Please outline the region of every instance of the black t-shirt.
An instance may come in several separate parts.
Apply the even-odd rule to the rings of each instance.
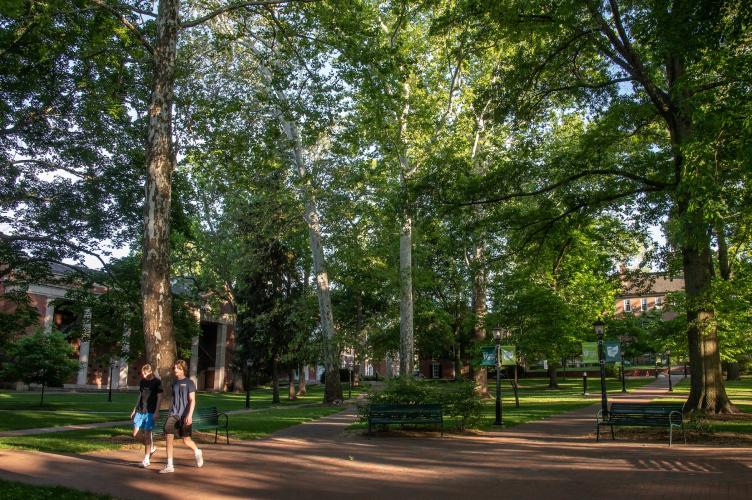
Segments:
[[[157,408],[157,400],[158,394],[163,392],[160,379],[155,377],[151,379],[142,379],[139,384],[140,398],[136,409],[140,412],[155,413]]]

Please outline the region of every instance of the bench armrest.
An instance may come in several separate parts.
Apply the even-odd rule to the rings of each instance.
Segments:
[[[670,412],[669,417],[669,421],[670,425],[681,425],[683,422],[683,413],[675,410]],[[678,423],[674,424],[674,419],[678,419]]]
[[[604,419],[603,410],[601,409],[597,411],[596,415],[596,419],[597,423],[602,423],[606,422],[606,421],[605,417]]]

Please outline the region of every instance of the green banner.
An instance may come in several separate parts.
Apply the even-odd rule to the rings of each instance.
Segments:
[[[598,346],[597,342],[582,342],[582,363],[599,363],[598,350]]]
[[[512,345],[500,346],[501,354],[501,366],[512,366],[516,365],[516,347]]]
[[[496,346],[487,346],[485,347],[481,347],[482,360],[481,361],[481,366],[496,366]]]
[[[621,357],[621,347],[619,341],[604,341],[605,357],[605,362],[616,362],[620,361]]]

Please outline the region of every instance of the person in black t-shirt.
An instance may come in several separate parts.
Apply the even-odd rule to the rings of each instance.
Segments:
[[[153,440],[152,431],[155,421],[158,419],[163,390],[161,384],[161,380],[154,376],[152,368],[149,364],[145,364],[141,369],[142,379],[139,384],[139,396],[131,415],[134,424],[133,435],[135,439],[140,429],[143,431],[143,439],[145,454],[140,466],[146,469],[150,464],[150,457],[156,450]]]

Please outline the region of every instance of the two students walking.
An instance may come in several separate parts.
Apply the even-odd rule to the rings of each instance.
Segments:
[[[176,379],[172,387],[172,400],[170,410],[164,426],[164,431],[166,443],[167,463],[160,473],[174,473],[173,451],[175,438],[181,438],[186,446],[193,450],[197,468],[203,466],[203,454],[192,439],[192,419],[196,404],[196,387],[192,380],[186,377],[187,369],[186,361],[179,360],[172,366]],[[139,388],[139,399],[131,414],[134,424],[134,438],[142,429],[145,454],[140,466],[145,468],[150,466],[150,457],[156,450],[153,441],[152,431],[155,422],[158,418],[162,392],[161,381],[153,376],[151,365],[143,365],[142,370],[142,378]]]

